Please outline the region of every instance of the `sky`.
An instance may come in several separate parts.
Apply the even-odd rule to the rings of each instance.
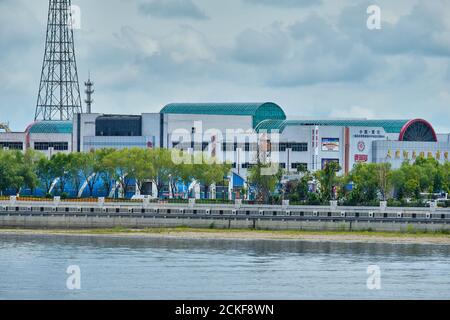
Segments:
[[[95,88],[93,111],[101,113],[125,113],[135,114],[157,112],[166,104],[176,102],[275,102],[283,107],[289,118],[316,118],[427,119],[441,133],[450,133],[450,1],[381,0],[377,1],[331,0],[72,0],[81,10],[80,29],[75,31],[75,43],[80,85],[86,80],[90,71]],[[44,47],[48,0],[0,0],[0,122],[8,122],[13,130],[23,131],[34,118]],[[375,3],[381,10],[381,29],[369,30],[367,8]]]

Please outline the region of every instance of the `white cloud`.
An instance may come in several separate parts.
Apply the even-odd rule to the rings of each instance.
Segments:
[[[369,33],[366,26],[368,0],[358,0],[356,6],[350,1],[281,1],[232,0],[222,1],[200,0],[183,1],[186,10],[169,6],[181,1],[110,0],[106,11],[101,1],[76,0],[82,11],[83,29],[75,32],[78,68],[81,84],[90,69],[96,83],[95,110],[101,112],[121,112],[134,113],[158,111],[164,104],[174,101],[276,101],[285,108],[290,117],[358,117],[401,118],[424,117],[441,130],[450,131],[447,91],[450,78],[450,23],[446,18],[450,3],[439,0],[432,1],[380,0],[384,28],[380,34]],[[21,0],[0,0],[0,121],[9,120],[14,129],[21,130],[31,121],[35,106],[43,52],[47,8],[37,1]],[[167,6],[144,14],[142,5],[150,3]],[[196,8],[189,13],[189,2]]]
[[[358,106],[353,106],[347,109],[333,109],[330,115],[331,118],[352,119],[372,119],[376,118],[376,113],[372,110],[370,108]]]
[[[148,1],[141,3],[139,7],[141,11],[145,14],[158,17],[174,19],[179,18],[187,18],[200,20],[207,19],[207,17],[197,5],[191,0],[148,0]]]

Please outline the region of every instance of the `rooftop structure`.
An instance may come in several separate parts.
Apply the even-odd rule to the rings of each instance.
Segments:
[[[32,124],[28,127],[26,131],[27,133],[36,134],[44,133],[47,134],[72,134],[72,128],[73,130],[72,122],[70,121],[39,121],[41,122],[36,122]]]
[[[182,114],[215,115],[251,116],[253,117],[253,126],[254,128],[261,122],[268,119],[279,120],[286,120],[286,115],[281,107],[275,103],[267,102],[265,103],[186,103],[170,104],[166,106],[161,110],[161,114]]]
[[[289,126],[325,126],[348,127],[380,127],[384,129],[386,133],[395,134],[399,135],[399,141],[412,141],[437,142],[437,136],[431,124],[422,119],[404,120],[354,120],[344,120],[286,120],[282,121],[278,120],[266,120],[258,124],[258,125],[255,129],[259,132],[264,130],[270,132],[277,130],[281,133]]]

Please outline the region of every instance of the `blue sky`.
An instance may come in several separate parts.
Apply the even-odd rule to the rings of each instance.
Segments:
[[[276,0],[73,0],[81,9],[81,29],[75,31],[76,49],[80,83],[86,80],[89,70],[96,85],[94,111],[105,113],[127,113],[158,112],[167,102],[224,102],[273,101],[283,106],[290,118],[310,117],[359,118],[424,118],[430,121],[439,132],[450,132],[450,18],[450,1],[387,0],[383,1]],[[14,130],[23,130],[33,119],[43,54],[48,0],[0,0],[0,122],[8,121]],[[367,6],[375,4],[381,8],[382,30],[367,30]]]

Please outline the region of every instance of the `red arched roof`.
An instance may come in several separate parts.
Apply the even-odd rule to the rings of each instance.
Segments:
[[[407,132],[413,125],[418,124],[422,124],[429,128],[433,138],[433,141],[436,142],[438,141],[436,133],[434,129],[431,124],[427,121],[423,119],[414,119],[409,121],[402,127],[399,138],[399,141],[404,141],[405,135]]]

